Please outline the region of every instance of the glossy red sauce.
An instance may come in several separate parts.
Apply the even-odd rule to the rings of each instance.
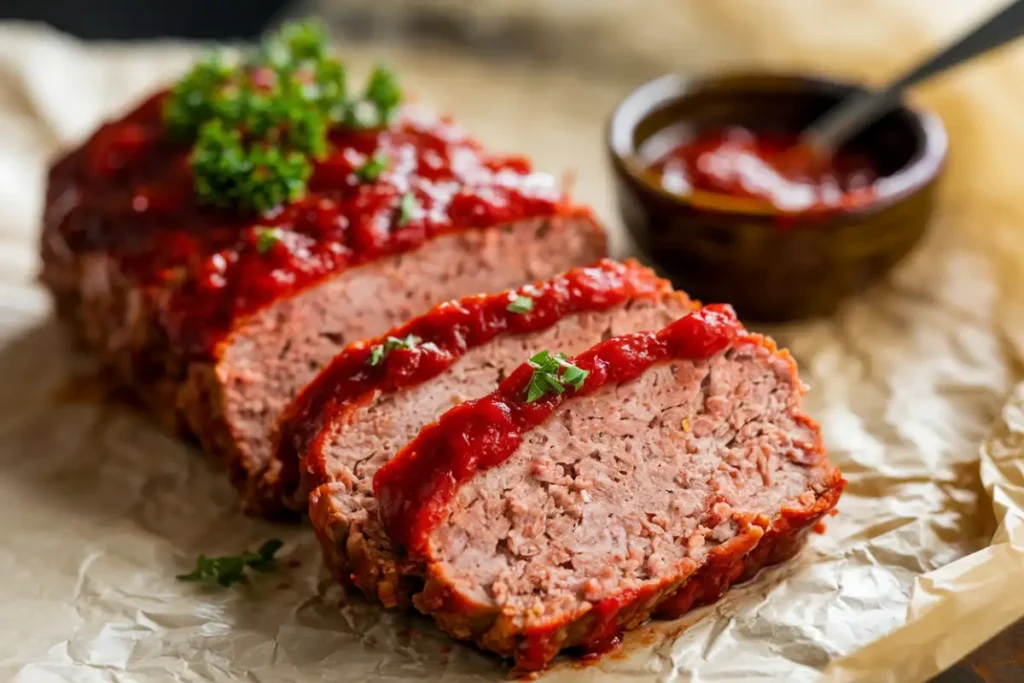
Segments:
[[[573,362],[589,373],[580,391],[569,389],[563,394],[549,394],[529,404],[525,400],[526,387],[534,371],[527,363],[520,366],[490,395],[455,407],[419,433],[417,437],[377,472],[373,480],[374,494],[379,504],[381,519],[391,537],[413,555],[425,552],[430,531],[445,518],[448,504],[460,486],[479,472],[498,465],[515,453],[527,431],[546,420],[566,399],[595,391],[608,384],[623,382],[635,378],[655,363],[674,358],[693,360],[707,358],[723,351],[745,333],[731,308],[724,305],[712,305],[687,315],[658,332],[628,334],[603,342],[576,357]]]
[[[796,134],[777,132],[755,132],[739,126],[707,130],[677,146],[657,160],[651,167],[664,189],[684,196],[695,190],[741,198],[764,200],[782,212],[793,213],[822,211],[863,205],[875,200],[878,172],[870,156],[842,150],[824,163],[816,162],[799,146]]]
[[[121,120],[101,127],[84,146],[59,162],[51,172],[47,233],[60,238],[59,252],[73,254],[95,251],[112,253],[121,271],[134,281],[171,293],[160,298],[162,320],[173,346],[187,356],[210,356],[235,320],[344,268],[417,247],[429,238],[447,232],[486,227],[521,218],[552,215],[569,209],[551,176],[534,173],[524,157],[490,155],[446,119],[431,118],[408,108],[389,129],[333,131],[330,155],[316,164],[306,197],[264,215],[244,214],[197,205],[188,159],[189,146],[169,139],[160,115],[163,92],[151,98]],[[354,172],[376,153],[389,157],[388,167],[372,182],[361,181]],[[279,239],[261,254],[259,248],[260,226],[277,228]],[[418,206],[406,222],[401,220],[400,200],[408,191],[415,194]]]
[[[277,457],[285,469],[283,486],[290,491],[296,487],[296,465],[308,446],[316,450],[315,438],[325,438],[330,435],[321,431],[341,411],[359,405],[363,397],[375,391],[392,391],[426,381],[442,373],[470,349],[487,343],[499,334],[525,334],[549,328],[565,316],[588,311],[604,310],[635,297],[670,291],[670,284],[633,260],[622,263],[606,259],[593,266],[573,269],[551,280],[492,295],[476,295],[438,305],[430,311],[373,340],[358,342],[338,354],[296,398],[283,421]],[[413,349],[393,349],[376,367],[366,364],[373,348],[389,336],[404,338],[412,333],[423,341]],[[508,305],[520,295],[532,299],[532,310],[522,313],[508,311]]]

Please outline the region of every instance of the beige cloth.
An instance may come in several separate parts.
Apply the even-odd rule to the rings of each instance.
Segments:
[[[838,515],[799,557],[679,622],[653,625],[630,637],[622,652],[586,669],[560,663],[544,680],[803,681],[921,681],[1024,615],[1024,468],[1024,388],[1020,388],[1024,334],[1024,124],[1024,51],[1013,47],[922,88],[915,97],[941,114],[950,129],[952,156],[937,221],[927,242],[885,284],[851,302],[831,320],[769,330],[792,349],[811,388],[807,409],[820,420],[834,458],[851,481]],[[187,64],[191,50],[170,44],[88,47],[36,27],[0,26],[0,472],[0,678],[18,681],[297,681],[498,680],[505,674],[500,663],[468,647],[453,645],[424,620],[380,611],[355,599],[338,606],[343,593],[323,576],[310,530],[280,528],[239,516],[225,478],[138,413],[75,396],[77,359],[50,318],[45,295],[31,282],[37,265],[35,240],[47,158]],[[727,0],[660,3],[644,0],[632,12],[606,2],[592,19],[603,54],[621,55],[622,70],[586,69],[586,60],[546,68],[405,47],[348,45],[343,52],[358,68],[386,56],[420,97],[454,113],[494,148],[530,153],[544,169],[575,171],[576,195],[594,205],[616,230],[614,245],[625,250],[609,195],[601,137],[604,115],[647,71],[761,64],[882,80],[991,5],[950,0]],[[272,536],[285,538],[285,567],[245,588],[207,591],[174,580],[200,554],[230,554]]]

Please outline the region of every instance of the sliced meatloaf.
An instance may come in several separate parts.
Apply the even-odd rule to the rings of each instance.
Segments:
[[[269,454],[269,431],[289,399],[348,342],[381,334],[440,301],[475,292],[515,286],[597,260],[605,254],[605,237],[590,213],[569,203],[548,176],[533,172],[522,158],[491,155],[449,122],[409,108],[386,128],[333,131],[330,153],[315,165],[308,192],[300,199],[260,215],[198,205],[186,145],[172,140],[161,118],[161,93],[118,121],[103,126],[85,144],[56,163],[50,173],[42,237],[43,281],[53,292],[59,312],[101,356],[117,381],[135,390],[170,427],[193,436],[225,464],[251,510],[270,515],[282,512],[276,499],[261,499],[259,485]]]
[[[653,615],[676,616],[698,603],[714,600],[731,584],[795,552],[812,524],[835,505],[845,482],[826,457],[817,425],[800,410],[802,388],[793,359],[769,340],[744,331],[728,307],[711,306],[689,314],[656,333],[636,333],[605,341],[576,357],[564,371],[565,391],[535,395],[537,364],[520,366],[491,395],[459,405],[424,430],[374,475],[374,492],[387,535],[404,553],[407,582],[420,582],[414,605],[434,617],[445,631],[515,660],[520,671],[542,669],[561,649],[575,645],[594,652],[610,646],[622,630],[635,627]]]
[[[378,339],[353,345],[340,355],[303,391],[282,422],[281,447],[274,462],[280,469],[274,484],[299,504],[307,491],[318,485],[310,500],[310,516],[322,543],[328,565],[340,580],[357,585],[366,595],[389,606],[410,605],[410,586],[400,581],[402,557],[395,554],[379,523],[370,483],[375,472],[422,428],[454,405],[487,394],[536,347],[553,346],[579,352],[608,337],[640,330],[657,329],[693,309],[689,298],[635,262],[604,261],[592,267],[576,269],[545,282],[492,295],[480,295],[446,303]],[[393,347],[375,366],[367,365],[389,344]],[[397,346],[395,341],[413,338],[412,349]]]

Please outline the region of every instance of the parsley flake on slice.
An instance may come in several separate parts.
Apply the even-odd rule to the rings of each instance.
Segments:
[[[198,556],[195,569],[190,573],[178,575],[178,579],[184,581],[193,581],[212,582],[225,587],[238,583],[248,583],[248,578],[246,572],[247,568],[259,571],[267,571],[275,565],[275,553],[284,545],[280,539],[270,539],[262,544],[254,553],[247,550],[238,555],[210,558],[203,555]]]
[[[400,201],[398,223],[399,227],[405,226],[415,215],[421,209],[414,193],[408,192],[402,196]]]
[[[371,366],[378,366],[390,352],[395,349],[413,349],[423,341],[416,335],[410,334],[403,338],[388,336],[382,344],[375,345],[371,350],[371,353],[367,360],[367,364]]]
[[[584,382],[589,373],[568,361],[564,354],[560,353],[553,356],[546,350],[536,354],[529,359],[529,364],[534,370],[527,386],[526,402],[534,402],[549,393],[563,394],[567,385],[572,386],[577,391],[582,388]]]
[[[534,302],[532,298],[524,295],[517,295],[508,305],[506,308],[507,311],[519,314],[526,313],[532,311]]]
[[[260,226],[255,229],[256,237],[256,249],[260,254],[264,254],[270,251],[281,239],[281,233],[279,229],[275,228]]]
[[[385,153],[377,152],[370,157],[362,166],[355,170],[355,174],[358,179],[363,182],[372,182],[378,179],[381,173],[386,169],[390,159]]]

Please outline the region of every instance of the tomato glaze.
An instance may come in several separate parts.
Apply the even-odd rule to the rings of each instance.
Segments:
[[[633,260],[622,263],[606,259],[593,266],[573,269],[548,281],[492,295],[476,295],[440,304],[425,314],[408,322],[377,339],[358,342],[346,348],[298,395],[283,420],[277,456],[283,467],[282,484],[290,492],[297,487],[297,464],[302,454],[319,438],[327,438],[329,430],[323,430],[340,412],[360,404],[361,398],[375,391],[392,391],[423,382],[438,375],[453,364],[470,349],[486,343],[501,333],[524,334],[549,328],[565,316],[587,311],[604,310],[635,297],[671,291],[670,284]],[[377,366],[367,364],[373,347],[382,343],[388,336],[404,338],[411,334],[422,341],[411,349],[397,348],[389,352]],[[532,309],[522,313],[509,311],[508,306],[519,296],[530,297]]]
[[[455,407],[425,429],[374,475],[373,488],[387,532],[411,554],[424,554],[430,532],[446,517],[447,506],[459,487],[478,472],[501,464],[517,450],[525,432],[546,420],[565,399],[595,391],[603,386],[633,379],[657,362],[674,358],[694,360],[712,357],[746,334],[729,305],[712,305],[689,314],[657,332],[629,334],[607,340],[574,358],[575,365],[590,372],[579,392],[570,388],[563,394],[549,394],[529,404],[525,400],[526,388],[534,371],[528,363],[520,366],[490,395]]]
[[[743,198],[764,200],[782,212],[816,212],[864,205],[875,199],[878,172],[870,156],[852,151],[840,151],[824,162],[814,162],[795,134],[779,132],[756,132],[740,127],[709,129],[677,146],[658,159],[651,167],[663,188],[676,194],[686,195],[695,190]]]
[[[490,226],[521,218],[550,216],[570,209],[552,176],[533,172],[524,157],[486,155],[479,143],[460,132],[449,119],[433,117],[408,107],[389,128],[365,130],[336,129],[330,136],[331,153],[316,164],[305,197],[260,216],[198,205],[188,161],[189,145],[171,140],[160,115],[165,93],[159,93],[120,120],[101,127],[83,146],[57,163],[51,172],[47,239],[64,256],[93,252],[112,254],[120,272],[155,296],[171,345],[188,357],[209,357],[237,319],[334,273],[376,258],[416,248],[426,240],[443,233]],[[377,153],[388,158],[386,169],[373,181],[362,181],[355,172]],[[401,216],[401,197],[412,192],[418,201],[410,216]],[[267,227],[276,228],[269,246],[259,238]]]

